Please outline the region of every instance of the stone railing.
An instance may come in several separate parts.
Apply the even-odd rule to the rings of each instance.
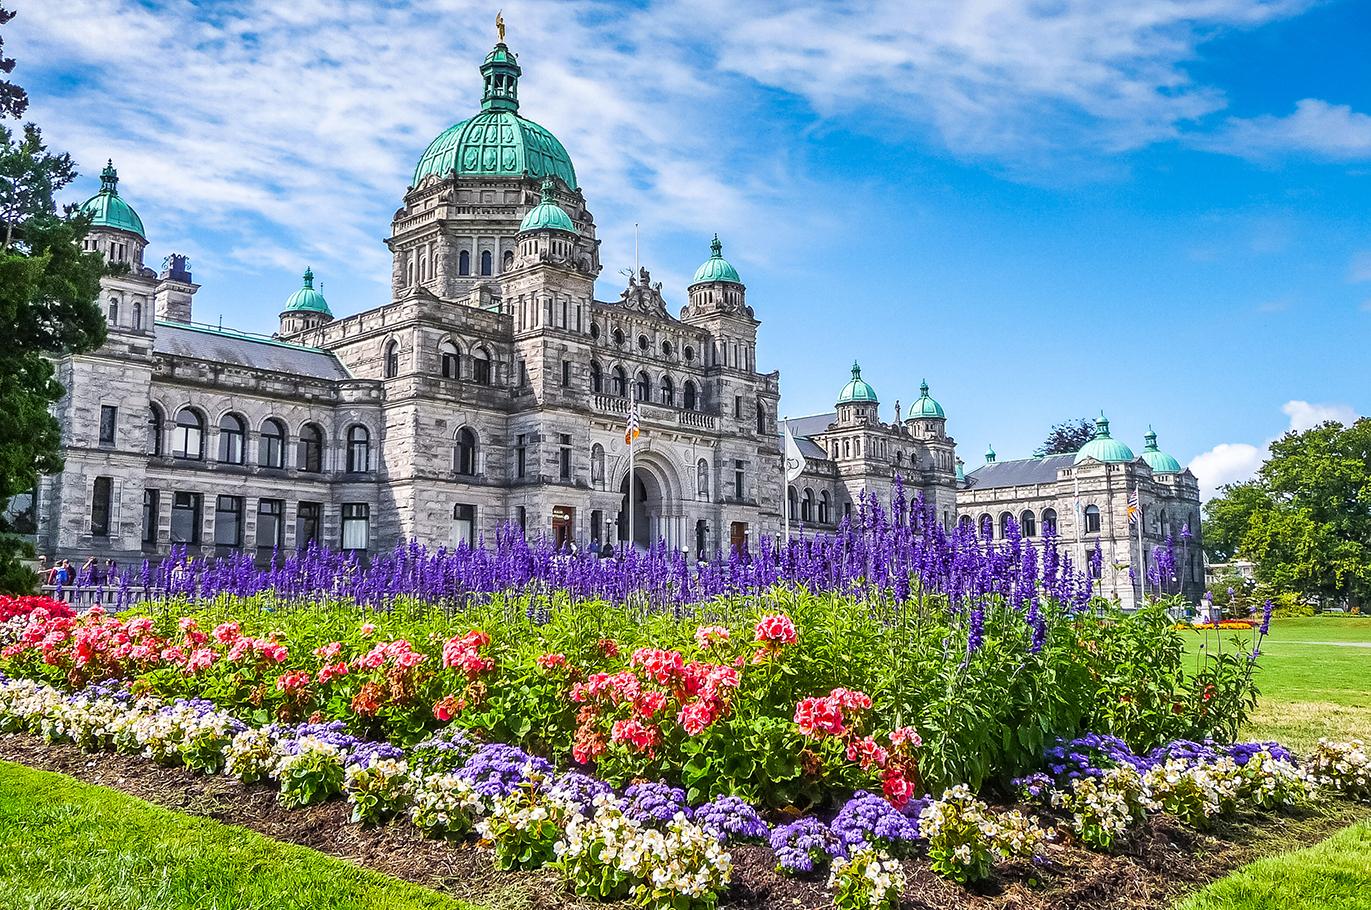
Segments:
[[[713,430],[717,422],[715,416],[699,412],[685,410],[677,411],[677,422],[682,426],[693,428]]]
[[[605,394],[594,394],[593,399],[593,405],[596,410],[609,413],[627,415],[629,410],[629,403],[627,399]]]

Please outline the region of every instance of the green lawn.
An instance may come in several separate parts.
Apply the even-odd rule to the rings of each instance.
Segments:
[[[1312,847],[1267,857],[1248,865],[1177,904],[1175,910],[1371,910],[1371,822],[1364,822],[1348,828]]]
[[[0,907],[4,910],[129,910],[190,910],[367,910],[469,910],[469,906],[432,891],[359,868],[304,847],[280,843],[242,828],[165,810],[113,790],[83,783],[69,777],[0,761]]]

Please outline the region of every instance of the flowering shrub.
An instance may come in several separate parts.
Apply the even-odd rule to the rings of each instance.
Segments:
[[[477,822],[476,829],[482,840],[493,848],[496,867],[504,870],[539,868],[555,858],[555,845],[559,841],[564,824],[570,820],[562,807],[539,789],[539,781],[531,780],[518,785],[507,795],[493,801],[487,815]]]
[[[934,871],[957,882],[975,881],[988,876],[996,856],[1028,858],[1033,855],[1046,835],[1038,825],[1016,810],[997,816],[990,813],[986,804],[975,797],[965,785],[959,785],[950,789],[920,812],[920,831],[928,841],[928,855]]]
[[[1207,828],[1215,817],[1234,811],[1242,792],[1243,783],[1240,770],[1231,758],[1225,756],[1212,761],[1189,764],[1183,758],[1172,758],[1143,774],[1143,783],[1152,808],[1170,813],[1192,827]]]
[[[736,796],[725,796],[717,798],[694,810],[694,821],[704,830],[712,835],[722,844],[767,840],[771,830],[752,806]]]
[[[343,788],[345,752],[343,748],[316,735],[309,734],[295,739],[283,740],[277,744],[278,758],[274,774],[279,786],[279,802],[288,808],[296,808],[324,801],[339,795]]]
[[[349,802],[352,806],[351,821],[373,825],[381,824],[404,811],[408,806],[413,790],[406,761],[383,757],[365,764],[354,763],[348,765],[345,772],[343,788]]]
[[[803,875],[822,870],[835,858],[846,856],[841,840],[822,821],[812,817],[804,817],[789,824],[775,829],[770,836],[769,845],[777,858],[779,871],[793,875]]]
[[[845,804],[831,824],[831,829],[849,855],[871,846],[898,855],[908,852],[920,836],[918,825],[881,797],[860,791]]]
[[[1321,738],[1307,761],[1307,768],[1314,781],[1319,785],[1354,798],[1371,799],[1371,759],[1363,742],[1355,739],[1340,743]]]
[[[486,808],[486,803],[468,780],[451,773],[439,773],[414,778],[410,819],[426,836],[434,838],[460,838],[466,835]]]
[[[591,817],[578,813],[570,818],[563,838],[554,845],[558,866],[568,887],[578,896],[603,901],[627,898],[636,872],[642,861],[641,855],[643,827],[626,816],[612,796],[596,796]]]
[[[834,891],[834,905],[837,910],[897,910],[905,884],[905,874],[899,861],[872,847],[864,847],[853,854],[850,859],[834,859],[827,886]]]

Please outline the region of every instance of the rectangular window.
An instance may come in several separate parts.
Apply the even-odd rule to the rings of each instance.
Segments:
[[[243,501],[241,497],[220,495],[216,497],[214,524],[214,545],[224,547],[241,547],[243,537]]]
[[[744,462],[741,460],[735,460],[734,465],[734,496],[736,500],[742,500],[744,497]]]
[[[572,476],[571,470],[572,462],[571,439],[570,434],[559,434],[560,447],[559,456],[560,480],[570,480]]]
[[[171,520],[171,542],[175,544],[200,545],[201,510],[201,493],[176,492],[174,496]]]
[[[96,477],[94,481],[91,508],[91,534],[95,536],[108,536],[110,532],[110,522],[112,505],[113,485],[112,477]]]
[[[452,535],[452,545],[456,547],[464,544],[470,547],[475,546],[475,526],[476,510],[474,505],[468,504],[459,504],[454,507]]]
[[[491,365],[489,360],[477,355],[472,361],[473,371],[473,380],[476,384],[485,385],[491,385]]]
[[[517,479],[522,479],[526,477],[527,460],[526,447],[526,434],[518,434],[516,438],[515,464],[515,474]]]
[[[529,381],[526,363],[521,360],[518,365],[519,388],[524,388],[528,386]]]
[[[283,528],[284,502],[280,500],[261,499],[258,506],[255,539],[256,548],[260,551],[278,551],[283,545]]]
[[[516,508],[516,520],[522,532],[527,532],[527,509],[523,505]]]
[[[561,376],[561,384],[564,389],[571,386],[571,362],[563,359],[561,367],[562,371]]]
[[[737,418],[742,418],[743,412],[742,395],[735,395],[735,401],[734,416]]]
[[[109,405],[101,405],[99,436],[99,445],[104,446],[114,446],[116,441],[117,407]]]
[[[145,489],[143,500],[143,519],[142,542],[146,544],[155,544],[157,540],[160,506],[160,498],[159,491],[154,489]]]
[[[312,544],[319,543],[322,519],[322,505],[314,502],[300,502],[297,511],[297,525],[295,545],[298,550],[305,550]]]
[[[369,505],[364,503],[344,503],[342,507],[342,532],[341,536],[342,550],[367,550],[369,540]]]

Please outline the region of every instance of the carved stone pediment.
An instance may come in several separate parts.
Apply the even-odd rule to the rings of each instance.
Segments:
[[[619,305],[631,310],[654,316],[670,318],[662,293],[662,282],[651,282],[649,271],[644,267],[640,267],[636,275],[630,274],[628,287],[621,293]]]

